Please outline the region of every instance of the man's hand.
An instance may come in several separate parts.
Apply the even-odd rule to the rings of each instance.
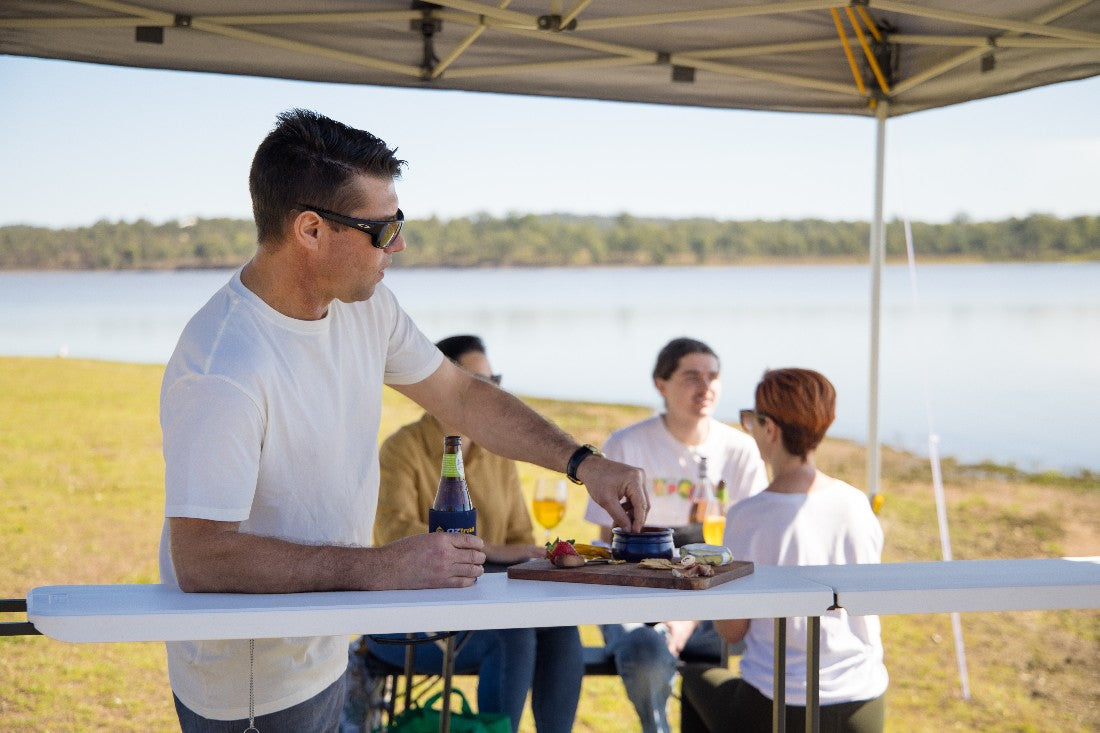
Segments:
[[[385,558],[380,569],[382,587],[389,589],[415,589],[465,587],[471,586],[484,571],[483,566],[486,559],[484,541],[473,535],[454,533],[436,532],[409,536],[386,545],[380,548]]]
[[[594,455],[581,462],[577,476],[585,485],[593,500],[607,511],[611,518],[612,525],[634,532],[642,531],[649,508],[649,500],[645,488],[646,482],[644,470],[602,457]]]

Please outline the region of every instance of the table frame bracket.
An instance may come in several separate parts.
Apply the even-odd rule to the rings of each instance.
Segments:
[[[5,636],[42,635],[30,621],[16,621],[14,622],[0,622],[0,637]],[[0,599],[0,613],[22,613],[25,617],[27,610],[27,602],[25,598],[18,598],[14,599]]]

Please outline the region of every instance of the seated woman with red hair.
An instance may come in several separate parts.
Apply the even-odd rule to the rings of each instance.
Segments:
[[[880,562],[884,534],[863,492],[816,469],[813,455],[835,416],[835,388],[822,374],[811,370],[790,368],[767,371],[756,389],[754,409],[741,411],[742,426],[753,436],[773,477],[765,491],[736,503],[728,512],[724,540],[737,560],[749,560],[762,565],[818,565]],[[715,627],[728,642],[745,641],[746,650],[740,661],[740,678],[727,669],[694,667],[683,670],[681,733],[772,730],[773,624],[771,619],[715,620]],[[851,733],[877,733],[883,731],[885,693],[888,683],[877,616],[850,616],[843,608],[827,612],[821,619],[820,676],[821,730]],[[788,619],[786,673],[786,726],[790,731],[804,728],[806,697],[805,661],[806,618]]]

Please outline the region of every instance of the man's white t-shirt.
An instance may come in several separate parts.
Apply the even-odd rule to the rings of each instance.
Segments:
[[[830,478],[809,493],[786,494],[766,491],[730,507],[723,541],[737,559],[765,565],[831,565],[881,562],[883,532],[865,494],[845,482]],[[878,616],[854,616],[839,608],[820,617],[820,704],[832,704],[873,699],[884,693],[888,684]],[[771,700],[773,693],[773,619],[753,620],[745,638],[746,650],[740,661],[741,677]],[[806,618],[787,619],[786,695],[787,705],[806,705]]]
[[[189,321],[166,368],[161,393],[161,417],[165,462],[165,517],[159,556],[162,583],[178,585],[169,553],[167,517],[187,517],[240,523],[241,532],[277,537],[301,543],[370,546],[379,490],[378,442],[382,384],[413,384],[433,374],[443,357],[400,307],[391,292],[380,284],[369,300],[351,304],[334,301],[323,319],[305,322],[278,313],[242,284],[239,271]],[[338,636],[255,640],[253,671],[256,715],[287,709],[318,694],[341,676],[347,665],[347,638]],[[187,707],[206,718],[226,720],[249,716],[249,641],[167,642],[168,668],[173,691]]]
[[[608,458],[642,468],[646,473],[650,507],[646,520],[648,525],[674,528],[687,525],[691,502],[691,490],[699,478],[699,456],[706,457],[708,476],[716,486],[721,479],[726,481],[731,504],[763,491],[768,483],[766,470],[755,442],[750,436],[722,422],[711,419],[707,437],[700,446],[687,446],[671,435],[659,414],[614,432],[603,445],[602,451]],[[590,498],[587,505],[585,519],[603,527],[611,527],[610,515]]]

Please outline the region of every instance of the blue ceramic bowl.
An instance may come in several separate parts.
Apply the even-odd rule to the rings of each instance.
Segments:
[[[614,528],[611,546],[612,555],[615,559],[635,562],[648,558],[672,558],[674,548],[672,530],[668,528],[652,527],[644,527],[642,532],[631,532],[625,531],[620,528]]]

